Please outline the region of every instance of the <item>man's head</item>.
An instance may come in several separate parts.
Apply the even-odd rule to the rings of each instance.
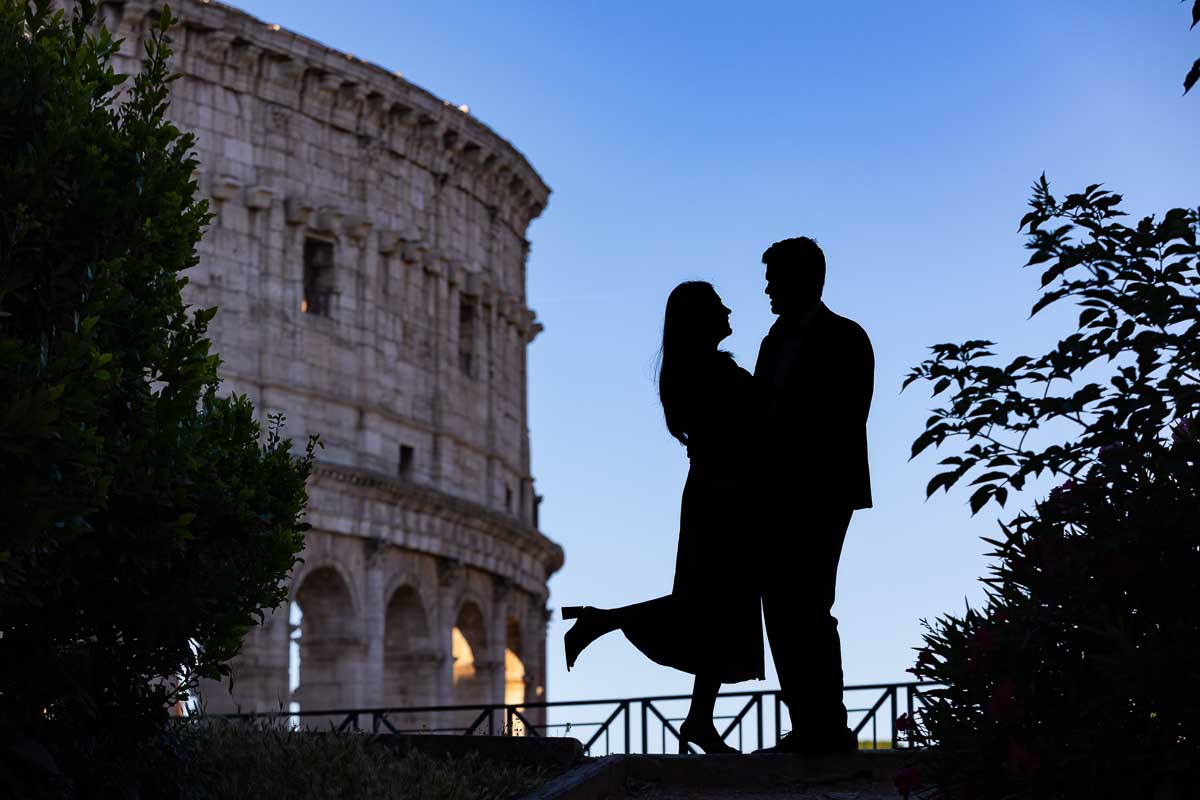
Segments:
[[[778,315],[795,315],[805,313],[820,301],[825,279],[826,266],[824,254],[815,241],[808,237],[797,237],[779,241],[771,245],[762,255],[762,261],[766,267],[766,294],[770,297],[771,311]]]

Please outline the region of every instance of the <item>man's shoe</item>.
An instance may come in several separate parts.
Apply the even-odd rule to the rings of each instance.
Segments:
[[[799,736],[796,732],[790,732],[781,737],[776,745],[760,749],[754,751],[754,754],[775,754],[794,753],[798,752]]]
[[[823,755],[855,752],[858,748],[857,736],[848,727],[841,730],[823,734],[808,732],[792,731],[782,737],[777,745],[755,751],[756,754],[776,754]]]

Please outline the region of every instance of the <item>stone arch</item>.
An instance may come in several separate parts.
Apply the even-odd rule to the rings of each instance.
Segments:
[[[326,554],[321,560],[306,564],[291,575],[292,579],[290,588],[291,602],[295,603],[301,587],[308,577],[317,572],[327,570],[335,572],[347,589],[350,602],[354,610],[355,628],[356,634],[360,634],[361,630],[357,623],[362,607],[362,603],[357,584],[347,567],[330,554]]]
[[[351,583],[342,569],[333,564],[324,564],[307,570],[294,581],[291,615],[297,630],[293,630],[292,638],[298,646],[298,684],[292,692],[292,701],[302,710],[318,710],[344,708],[356,705],[358,669],[362,654],[361,625]],[[318,720],[305,718],[305,725],[318,724]]]
[[[469,599],[460,604],[451,633],[452,677],[452,702],[456,705],[479,705],[491,702],[487,631],[485,617],[479,604]]]
[[[520,706],[526,701],[526,668],[521,626],[518,620],[510,612],[505,626],[504,669],[504,704]],[[524,724],[515,719],[511,735],[524,735]]]
[[[430,621],[419,591],[410,584],[401,584],[391,594],[385,607],[384,628],[384,672],[383,705],[389,708],[411,706],[428,705],[436,693],[438,653],[430,635]],[[398,715],[393,722],[398,727],[410,728],[422,724],[419,719]]]
[[[420,570],[410,569],[409,554],[405,554],[394,571],[385,567],[388,571],[393,573],[387,583],[383,596],[385,600],[384,609],[395,599],[396,593],[403,589],[409,590],[415,595],[414,600],[419,603],[425,616],[431,644],[436,637],[432,637],[432,632],[437,626],[437,594],[427,585],[427,581],[422,576]]]

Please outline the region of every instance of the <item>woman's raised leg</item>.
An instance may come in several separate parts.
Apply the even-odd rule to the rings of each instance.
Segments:
[[[598,638],[620,627],[620,609],[616,610],[599,609],[586,606],[563,607],[563,619],[576,619],[575,624],[565,633],[564,640],[567,668],[570,671],[579,655],[585,648]]]

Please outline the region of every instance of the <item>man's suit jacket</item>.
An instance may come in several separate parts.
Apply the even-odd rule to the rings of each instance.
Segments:
[[[763,340],[754,374],[768,395],[771,410],[768,421],[767,459],[775,489],[812,503],[860,509],[872,506],[866,435],[866,425],[873,389],[874,355],[868,335],[856,322],[835,314],[822,303],[798,321],[780,317]]]

